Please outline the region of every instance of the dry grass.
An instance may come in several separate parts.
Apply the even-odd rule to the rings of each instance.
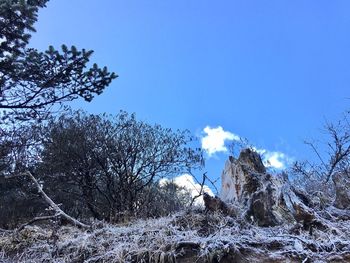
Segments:
[[[94,224],[91,230],[83,230],[70,226],[63,226],[55,232],[49,227],[28,226],[18,233],[0,233],[0,262],[107,262],[172,262],[176,257],[178,262],[193,262],[186,259],[201,262],[210,262],[215,257],[218,263],[226,260],[235,260],[239,262],[249,262],[259,259],[260,262],[301,262],[310,258],[315,262],[350,260],[350,225],[348,221],[329,222],[330,228],[325,231],[315,230],[311,236],[307,231],[301,230],[299,234],[293,234],[289,231],[292,226],[265,228],[258,227],[247,223],[217,214],[205,214],[201,212],[189,212],[163,218],[136,221],[126,225],[113,225],[99,222]]]

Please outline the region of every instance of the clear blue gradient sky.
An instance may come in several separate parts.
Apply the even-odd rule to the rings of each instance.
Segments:
[[[162,0],[98,0],[51,0],[46,8],[40,11],[35,33],[32,38],[31,45],[42,50],[52,45],[58,48],[62,43],[95,50],[93,61],[106,66],[120,75],[104,93],[89,104],[79,101],[73,105],[94,113],[116,113],[121,109],[136,113],[139,119],[158,123],[164,126],[189,130],[199,136],[207,125],[213,127],[222,126],[224,130],[247,138],[259,148],[282,152],[296,159],[308,157],[307,148],[303,143],[304,138],[319,137],[324,120],[336,120],[344,110],[350,107],[350,1],[298,0],[294,1],[272,0],[266,1],[254,0],[227,1],[185,0],[170,1]],[[219,154],[207,160],[207,169],[213,177],[220,175],[226,156]]]

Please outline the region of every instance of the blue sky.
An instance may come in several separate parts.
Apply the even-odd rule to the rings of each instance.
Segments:
[[[204,128],[213,128],[223,127],[221,135],[245,137],[259,149],[282,153],[291,158],[302,159],[311,156],[303,142],[306,138],[318,138],[325,119],[332,121],[338,119],[343,111],[349,108],[350,62],[350,1],[285,1],[281,0],[257,1],[244,0],[234,1],[179,0],[175,1],[155,0],[101,0],[97,1],[81,0],[51,0],[46,8],[40,11],[35,33],[32,38],[31,45],[43,50],[49,45],[58,46],[64,44],[95,50],[93,61],[106,66],[120,75],[104,93],[89,104],[81,101],[74,103],[75,107],[83,108],[92,113],[116,113],[121,109],[136,113],[139,119],[158,123],[164,126],[189,130],[196,135],[205,136]],[[208,155],[207,169],[212,177],[219,176],[227,155],[222,152]],[[212,140],[220,146],[220,137]]]

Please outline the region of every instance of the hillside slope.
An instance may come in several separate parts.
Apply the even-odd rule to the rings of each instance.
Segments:
[[[70,226],[63,226],[53,232],[52,227],[39,226],[27,227],[18,233],[2,232],[0,238],[0,262],[42,262],[157,262],[162,263],[173,262],[350,262],[350,221],[329,221],[330,227],[327,231],[315,230],[312,235],[297,225],[278,226],[266,228],[246,223],[244,220],[235,219],[219,214],[205,213],[201,211],[193,211],[163,218],[137,221],[125,226],[96,223],[91,229],[86,231]]]

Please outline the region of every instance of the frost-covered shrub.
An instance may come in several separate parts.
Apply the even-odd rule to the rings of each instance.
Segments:
[[[102,220],[115,221],[123,220],[127,217],[162,216],[178,210],[183,206],[183,194],[177,193],[175,187],[158,187],[157,182],[160,178],[174,176],[184,173],[189,170],[203,167],[203,158],[201,149],[194,147],[193,138],[188,131],[176,131],[136,120],[135,115],[122,112],[116,116],[98,115],[90,115],[79,111],[63,115],[57,120],[52,120],[47,126],[41,157],[41,162],[35,171],[43,182],[46,191],[56,203],[60,203],[65,211],[73,216],[82,218],[91,217]]]

